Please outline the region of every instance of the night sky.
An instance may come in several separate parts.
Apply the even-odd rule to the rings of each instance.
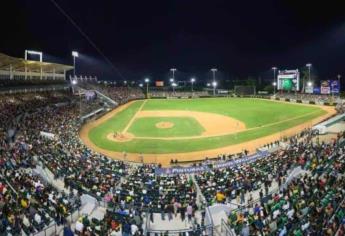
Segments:
[[[256,77],[269,74],[271,66],[276,66],[282,69],[291,69],[300,68],[308,62],[312,62],[314,72],[320,78],[333,78],[340,73],[345,77],[345,9],[341,1],[314,1],[288,0],[218,1],[170,0],[142,1],[90,0],[55,0],[91,39],[115,67],[110,66],[100,54],[56,7],[51,0],[9,0],[2,4],[0,17],[2,24],[0,38],[0,51],[13,56],[23,57],[25,49],[43,50],[46,61],[72,64],[71,50],[77,50],[82,55],[78,59],[77,70],[79,74],[94,75],[104,79],[135,80],[149,76],[154,79],[166,79],[170,67],[177,67],[181,76],[194,75],[206,80],[210,67],[216,67],[224,74],[233,77],[245,78],[250,75]]]

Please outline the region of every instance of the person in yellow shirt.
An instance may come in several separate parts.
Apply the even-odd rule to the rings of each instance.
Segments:
[[[21,200],[21,206],[25,209],[29,207],[29,204],[27,200],[23,198]]]
[[[216,199],[217,203],[224,203],[225,202],[225,198],[226,198],[224,194],[225,193],[223,193],[220,191],[219,190],[216,194]]]

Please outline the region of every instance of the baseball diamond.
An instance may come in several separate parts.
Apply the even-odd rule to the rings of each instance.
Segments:
[[[252,152],[265,143],[273,141],[282,137],[292,135],[323,120],[335,113],[333,108],[323,106],[295,104],[261,99],[245,98],[202,98],[198,99],[187,99],[167,100],[161,99],[139,100],[128,103],[117,108],[102,117],[83,126],[80,132],[80,137],[89,147],[110,157],[118,159],[125,158],[136,162],[142,154],[145,162],[159,162],[167,164],[171,158],[179,158],[183,153],[184,160],[196,160],[206,156],[216,155],[220,153],[234,153],[246,149]],[[119,133],[115,138],[114,132]]]

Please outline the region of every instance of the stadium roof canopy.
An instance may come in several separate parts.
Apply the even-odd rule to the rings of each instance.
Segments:
[[[27,60],[20,58],[12,57],[2,53],[0,53],[0,70],[6,70],[23,71],[40,72],[42,69],[42,72],[47,73],[63,73],[65,72],[73,69],[73,66],[66,65],[53,63],[35,61],[31,60]]]

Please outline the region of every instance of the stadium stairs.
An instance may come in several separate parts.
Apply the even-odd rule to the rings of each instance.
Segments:
[[[75,225],[80,216],[87,216],[91,218],[95,218],[99,220],[103,219],[106,213],[106,208],[99,205],[96,199],[84,193],[81,197],[81,207],[70,215],[67,219],[71,225],[71,229],[75,231]],[[37,165],[33,172],[38,175],[48,183],[50,184],[60,192],[64,192],[68,194],[70,193],[70,190],[64,187],[64,182],[60,179],[56,179],[50,170],[46,168],[41,165]],[[59,226],[55,226],[57,227],[51,229],[55,231],[56,235],[63,235],[63,225]],[[43,231],[36,235],[46,235],[48,232]],[[76,190],[73,190],[74,192],[76,194]]]

